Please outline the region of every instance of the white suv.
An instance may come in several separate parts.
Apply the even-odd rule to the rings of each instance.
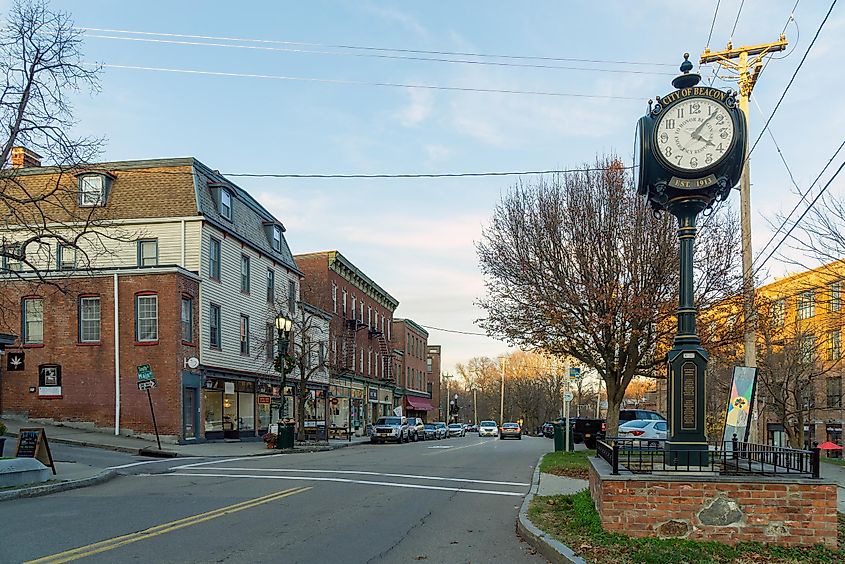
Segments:
[[[479,425],[478,431],[479,437],[489,436],[496,437],[498,434],[498,424],[494,421],[482,421]]]
[[[397,416],[385,416],[378,419],[372,430],[371,439],[371,443],[377,443],[389,441],[393,441],[397,443],[408,442],[410,435],[406,417]]]

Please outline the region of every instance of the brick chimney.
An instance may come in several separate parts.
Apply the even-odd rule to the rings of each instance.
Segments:
[[[34,152],[23,147],[13,147],[11,151],[11,162],[12,168],[20,168],[41,167],[41,156]]]

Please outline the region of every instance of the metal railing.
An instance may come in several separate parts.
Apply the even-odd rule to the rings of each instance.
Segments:
[[[807,478],[820,478],[820,449],[807,450],[795,449],[738,441],[735,435],[733,440],[692,449],[666,451],[664,439],[639,439],[610,437],[597,442],[597,456],[605,460],[612,467],[612,474],[617,475],[622,470],[637,474],[670,473],[716,473],[722,475],[744,475],[789,476]]]

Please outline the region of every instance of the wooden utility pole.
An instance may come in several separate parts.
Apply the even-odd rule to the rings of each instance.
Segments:
[[[752,91],[764,66],[762,61],[766,55],[785,50],[788,43],[783,33],[776,42],[746,46],[734,47],[730,41],[725,50],[713,52],[706,48],[699,59],[701,65],[715,62],[730,73],[726,78],[738,81],[739,99],[740,108],[746,119],[746,123],[750,123],[749,102]],[[751,219],[750,202],[750,169],[747,148],[740,183],[740,198],[743,282],[744,340],[744,365],[748,367],[756,367],[756,327],[755,292],[752,265]],[[760,441],[756,421],[752,418],[751,441]]]

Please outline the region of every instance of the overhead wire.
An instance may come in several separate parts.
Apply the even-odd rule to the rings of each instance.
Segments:
[[[742,0],[739,7],[730,35],[730,41],[732,42],[737,25],[741,15],[745,0]]]
[[[96,66],[108,68],[149,71],[225,77],[253,78],[286,81],[298,81],[319,83],[364,86],[372,86],[413,89],[465,92],[562,97],[568,97],[590,99],[600,99],[642,101],[641,97],[543,91],[448,86],[425,84],[417,84],[339,79],[327,79],[323,78],[260,74],[171,68],[130,65],[108,64],[93,65],[89,63],[89,66]]]
[[[715,9],[710,29],[707,40],[706,45],[709,48],[712,37],[713,32],[718,13],[721,0],[717,0]]]

